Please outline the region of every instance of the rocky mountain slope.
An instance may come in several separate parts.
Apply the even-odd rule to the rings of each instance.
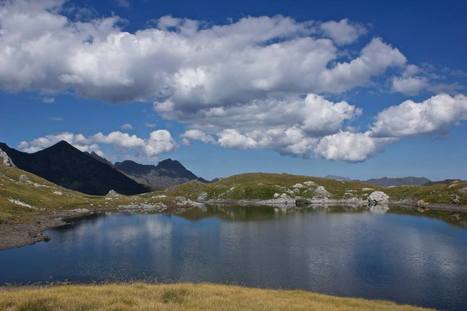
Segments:
[[[187,169],[178,161],[170,159],[166,159],[158,163],[157,166],[140,164],[130,160],[114,163],[116,168],[139,183],[147,186],[154,190],[159,190],[167,188],[167,187],[195,180],[202,182],[206,182],[205,180],[197,176]]]
[[[50,147],[35,153],[29,153],[21,152],[7,146],[6,144],[0,143],[0,149],[6,153],[16,167],[41,177],[63,187],[89,194],[100,195],[104,195],[113,190],[119,193],[129,195],[147,192],[148,188],[136,182],[110,165],[92,155],[81,151],[64,141],[62,141]]]

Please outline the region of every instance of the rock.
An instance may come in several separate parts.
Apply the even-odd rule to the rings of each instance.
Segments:
[[[21,201],[17,199],[10,199],[12,198],[8,199],[9,202],[19,206],[31,209],[36,209],[35,207],[31,206],[31,205]]]
[[[375,189],[371,188],[364,187],[364,188],[361,189],[361,190],[366,192],[367,191],[372,191]]]
[[[25,183],[29,183],[30,182],[29,178],[25,175],[20,175],[19,178],[19,182]]]
[[[346,191],[343,196],[343,199],[348,200],[354,198],[353,194],[350,192],[348,192]]]
[[[2,150],[0,148],[0,163],[8,167],[15,167],[14,163],[13,162],[9,156]]]
[[[273,198],[275,199],[281,196],[280,195],[279,193],[278,193],[274,193]]]
[[[368,204],[370,207],[378,205],[387,205],[389,200],[389,196],[383,192],[381,191],[373,191],[368,197]]]
[[[452,194],[450,195],[451,203],[456,204],[460,204],[460,197],[456,194]]]
[[[61,196],[64,194],[60,191],[54,191],[53,194],[60,196]]]
[[[294,185],[293,184],[292,188],[297,189],[301,189],[305,187],[303,184],[298,183]]]
[[[111,198],[118,197],[121,195],[116,192],[116,190],[115,192],[112,188],[106,195],[107,198]]]
[[[428,207],[429,203],[424,201],[425,200],[419,200],[416,202],[416,206],[419,208],[423,208],[423,209]]]
[[[199,194],[197,198],[197,201],[203,202],[207,200],[208,198],[208,193],[204,192],[203,192]]]
[[[467,195],[467,187],[465,187],[458,189],[457,192],[462,195]]]
[[[317,185],[316,184],[314,181],[307,181],[303,182],[304,185],[309,187],[313,187]]]
[[[313,194],[314,193],[313,199],[325,199],[329,197],[330,195],[330,193],[326,190],[324,186],[319,186],[314,190]]]

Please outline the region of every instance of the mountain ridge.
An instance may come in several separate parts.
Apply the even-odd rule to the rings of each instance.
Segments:
[[[196,180],[202,182],[208,182],[204,179],[197,176],[189,170],[184,167],[179,161],[169,158],[159,162],[157,165],[141,164],[131,160],[127,160],[120,162],[116,162],[114,165],[117,169],[136,181],[149,187],[153,190],[158,190],[186,182]]]
[[[97,159],[92,155],[81,151],[64,141],[60,141],[54,145],[34,153],[30,153],[22,152],[10,147],[4,143],[0,143],[0,149],[4,151],[11,159],[15,166],[66,188],[93,195],[105,195],[111,190],[124,194],[131,195],[147,192],[148,188],[140,184],[101,160]]]

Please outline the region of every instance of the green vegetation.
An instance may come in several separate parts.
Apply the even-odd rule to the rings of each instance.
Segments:
[[[219,285],[203,284],[177,284],[155,285],[140,283],[132,284],[86,285],[70,285],[40,288],[11,288],[0,290],[0,309],[7,311],[45,311],[60,310],[64,311],[105,310],[137,311],[142,310],[169,310],[173,311],[182,310],[254,310],[270,311],[277,310],[415,310],[427,310],[420,308],[398,305],[394,303],[383,301],[373,301],[362,299],[336,297],[297,290],[270,290]]]
[[[422,199],[426,203],[437,203],[450,204],[457,206],[467,205],[467,182],[454,181],[426,186],[414,186],[382,187],[354,181],[339,181],[331,179],[283,174],[253,173],[237,175],[222,179],[214,183],[203,183],[195,181],[172,187],[164,191],[159,191],[133,196],[120,195],[109,197],[87,195],[63,188],[34,175],[21,170],[0,165],[0,224],[6,222],[10,223],[21,222],[33,219],[36,215],[83,208],[94,210],[114,210],[123,205],[134,204],[160,204],[164,209],[177,208],[182,208],[200,200],[225,201],[250,200],[268,200],[284,195],[292,199],[304,198],[309,199],[315,197],[317,188],[324,187],[329,198],[338,200],[352,198],[356,198],[364,201],[371,192],[377,190],[383,191],[389,195],[392,201],[404,200],[414,203]]]

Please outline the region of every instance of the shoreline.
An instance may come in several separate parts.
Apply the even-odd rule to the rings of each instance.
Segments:
[[[180,207],[172,208],[162,211],[155,209],[142,209],[128,208],[123,205],[111,208],[87,209],[75,209],[39,215],[24,223],[6,223],[0,224],[0,251],[3,250],[21,247],[41,242],[46,242],[51,239],[44,232],[47,230],[70,225],[77,221],[91,217],[102,216],[109,212],[143,214],[150,212],[154,212],[158,213],[167,212],[175,214]],[[338,202],[334,200],[327,202],[300,204],[271,204],[267,204],[262,200],[225,200],[220,201],[192,202],[196,204],[190,206],[188,205],[184,208],[199,208],[199,205],[211,205],[268,206],[286,209],[298,209],[319,207],[369,208],[363,204],[349,204],[352,202],[344,201]],[[436,212],[447,213],[444,216],[453,216],[452,222],[461,219],[460,214],[467,215],[467,206],[462,206],[447,204],[431,204],[427,205],[422,208],[408,202],[388,202],[389,212],[394,208],[400,211],[401,209],[418,213],[421,216],[429,216],[428,212]],[[446,221],[446,218],[433,216]],[[455,213],[450,215],[448,213]]]

